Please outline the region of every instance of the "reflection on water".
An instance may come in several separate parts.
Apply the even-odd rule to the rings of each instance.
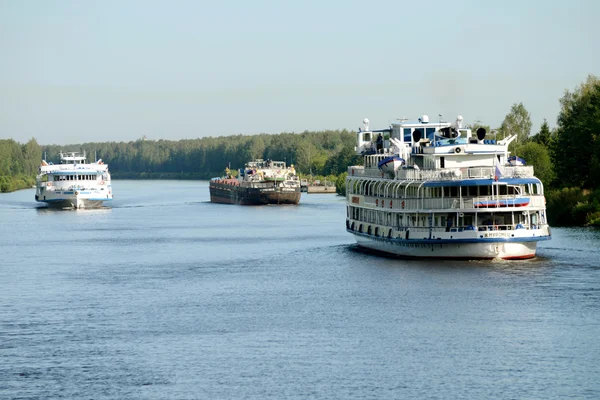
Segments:
[[[104,206],[105,207],[89,208],[72,208],[74,207],[63,208],[53,207],[39,206],[35,207],[38,213],[42,213],[65,212],[72,212],[84,215],[100,214],[110,212],[112,208]]]
[[[223,398],[271,399],[341,398],[345,399],[422,398],[576,398],[600,398],[600,340],[600,266],[594,253],[600,242],[600,230],[553,228],[553,240],[539,243],[538,257],[530,260],[507,261],[406,260],[360,252],[345,228],[344,198],[333,195],[303,195],[298,207],[248,207],[210,204],[207,183],[189,181],[114,181],[116,200],[102,209],[56,210],[36,206],[32,190],[0,195],[0,242],[3,248],[0,276],[0,398],[152,398],[156,399]]]

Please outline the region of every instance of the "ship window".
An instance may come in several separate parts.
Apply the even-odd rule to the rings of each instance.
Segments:
[[[426,137],[431,139],[432,140],[434,139],[433,135],[435,131],[435,128],[426,128]]]
[[[445,168],[445,157],[440,157],[440,168]]]
[[[412,132],[411,128],[404,128],[404,131],[405,141],[408,139],[408,141],[411,141],[410,136]],[[407,137],[408,135],[408,138]]]

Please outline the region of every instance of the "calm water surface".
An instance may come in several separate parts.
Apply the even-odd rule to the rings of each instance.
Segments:
[[[209,399],[377,399],[420,398],[599,399],[600,393],[600,231],[585,229],[553,229],[553,240],[540,243],[537,259],[517,262],[409,261],[378,257],[357,251],[351,236],[344,229],[344,199],[334,195],[303,195],[300,206],[243,207],[208,203],[208,182],[170,181],[114,181],[115,199],[107,210],[57,211],[36,207],[33,189],[0,195],[0,399],[76,398]]]

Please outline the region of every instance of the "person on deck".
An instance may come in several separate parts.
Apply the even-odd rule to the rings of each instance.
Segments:
[[[379,154],[383,153],[383,138],[381,133],[379,133],[378,138],[377,136],[376,143],[377,153]]]

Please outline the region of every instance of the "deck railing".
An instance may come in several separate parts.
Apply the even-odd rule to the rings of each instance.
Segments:
[[[404,168],[396,170],[394,180],[412,180],[416,181],[433,180],[442,180],[481,179],[487,179],[494,178],[495,174],[495,167],[466,167],[464,168],[450,168],[431,170],[422,170],[410,168]],[[507,177],[511,178],[522,177],[534,177],[533,166],[498,166],[502,177]],[[363,166],[352,166],[348,168],[348,176],[376,178],[383,178],[384,174],[377,168],[366,168]]]
[[[376,196],[363,196],[363,204],[377,209],[382,208],[389,210],[418,211],[421,212],[431,210],[442,210],[450,212],[454,210],[467,209],[478,210],[482,212],[497,209],[515,209],[545,206],[545,198],[541,195],[501,195],[499,196],[482,196],[467,198],[430,198],[426,199],[412,198],[384,198]],[[516,200],[523,200],[529,199],[528,204],[521,203],[517,203]],[[348,193],[348,197],[357,196],[356,194]]]

